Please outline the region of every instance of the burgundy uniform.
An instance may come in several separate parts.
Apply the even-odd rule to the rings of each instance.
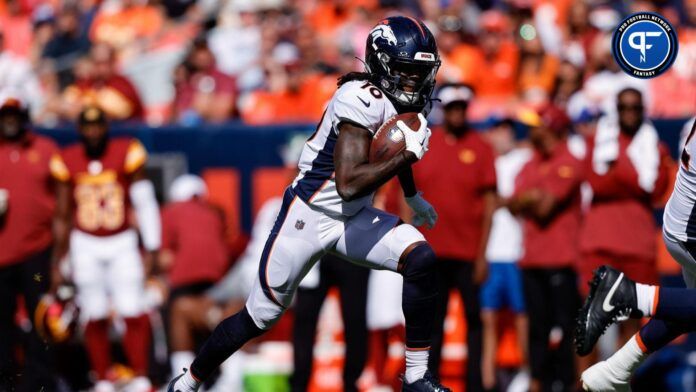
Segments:
[[[80,231],[96,236],[110,236],[124,231],[130,227],[129,219],[131,207],[128,195],[132,174],[143,167],[147,159],[147,152],[137,139],[127,138],[114,138],[109,141],[106,150],[101,158],[92,160],[86,154],[82,144],[77,144],[67,147],[61,154],[60,160],[56,160],[52,166],[53,175],[60,181],[69,181],[73,189],[74,225]]]

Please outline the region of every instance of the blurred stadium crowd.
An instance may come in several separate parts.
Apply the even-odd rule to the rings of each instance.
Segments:
[[[381,17],[399,13],[421,17],[436,35],[443,64],[438,75],[440,105],[431,117],[437,123],[428,160],[421,163],[415,178],[440,215],[437,231],[423,231],[440,257],[442,297],[439,304],[437,350],[430,365],[458,390],[479,390],[532,385],[532,390],[574,390],[576,375],[571,345],[572,319],[584,287],[574,283],[587,277],[594,265],[619,262],[641,280],[655,281],[659,254],[652,210],[663,204],[675,167],[648,118],[685,120],[696,113],[696,0],[666,1],[538,0],[161,0],[0,0],[0,98],[21,97],[28,105],[32,124],[43,129],[72,127],[85,108],[99,107],[120,130],[171,125],[195,127],[240,121],[252,125],[310,124],[318,121],[340,75],[363,67],[361,61],[368,32]],[[289,319],[261,342],[255,342],[224,364],[214,390],[229,391],[286,391],[293,363],[292,390],[330,391],[397,387],[402,362],[403,336],[399,275],[367,271],[341,261],[325,260],[311,272],[298,292],[292,336]],[[163,190],[167,204],[162,206],[162,249],[156,260],[160,276],[150,282],[142,302],[147,309],[154,342],[124,340],[124,349],[114,348],[115,364],[131,361],[128,345],[147,344],[150,358],[149,377],[156,386],[192,360],[196,345],[224,315],[240,308],[254,278],[266,236],[279,208],[279,198],[269,198],[256,214],[248,243],[231,245],[212,190],[198,177],[185,175]],[[612,58],[610,36],[624,15],[640,10],[660,12],[678,29],[680,52],[671,70],[656,79],[640,80],[624,74]],[[22,361],[37,375],[30,382],[61,376],[56,391],[85,390],[103,378],[83,349],[83,340],[70,340],[52,348],[51,359],[29,357]],[[109,383],[133,392],[134,369],[100,361]],[[377,205],[410,220],[396,187],[389,183],[376,198]],[[281,188],[295,175],[293,164],[305,138],[293,138],[282,155],[289,168],[274,178]],[[2,349],[31,341],[31,316],[19,309],[10,322],[20,331]],[[0,165],[20,159],[11,144],[0,141]],[[596,148],[595,135],[617,140],[617,156]],[[542,188],[565,202],[537,209],[528,206],[544,199]],[[0,170],[0,212],[8,197],[2,193],[15,178]],[[14,279],[14,261],[1,258],[0,279]],[[537,130],[530,140],[515,141],[520,123]],[[112,343],[130,327],[113,316]],[[532,151],[559,159],[548,165],[533,159]],[[623,341],[639,327],[633,324],[618,334]],[[14,241],[0,221],[0,241]],[[297,349],[291,354],[279,341],[293,340]],[[469,131],[468,124],[481,124],[483,136]],[[633,150],[651,164],[638,164]],[[43,374],[47,362],[55,374]],[[522,258],[523,273],[514,266]]]
[[[324,103],[334,90],[336,76],[351,70],[360,70],[366,34],[379,18],[399,12],[421,17],[436,34],[443,62],[437,82],[461,82],[473,85],[479,99],[471,115],[481,119],[521,103],[538,103],[549,100],[567,108],[574,119],[599,109],[610,109],[609,99],[619,83],[631,83],[646,93],[650,117],[686,117],[696,97],[695,52],[696,40],[696,6],[692,0],[636,1],[446,0],[256,0],[147,1],[143,0],[3,0],[0,4],[0,90],[21,89],[31,103],[34,122],[47,127],[74,120],[83,105],[93,103],[102,106],[114,121],[143,121],[154,126],[171,123],[189,125],[238,119],[251,124],[261,124],[316,121],[321,115]],[[661,12],[679,31],[680,53],[669,74],[649,81],[634,80],[620,72],[610,53],[610,33],[624,15],[637,10]]]

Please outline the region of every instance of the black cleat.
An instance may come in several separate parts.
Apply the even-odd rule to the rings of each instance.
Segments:
[[[584,356],[590,353],[599,338],[612,323],[625,320],[631,317],[638,318],[643,316],[637,309],[636,289],[635,283],[621,272],[608,266],[602,266],[593,272],[595,273],[590,284],[590,292],[584,304],[580,309],[576,320],[575,343],[577,355]]]
[[[422,378],[408,385],[403,379],[402,392],[451,392],[451,389],[447,388],[440,384],[439,380],[432,375],[430,371],[426,371],[426,372]]]

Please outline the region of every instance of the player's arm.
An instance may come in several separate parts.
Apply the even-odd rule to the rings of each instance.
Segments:
[[[339,134],[334,153],[335,179],[338,193],[343,200],[350,201],[369,194],[374,191],[406,167],[418,160],[417,155],[409,151],[403,151],[386,161],[375,163],[368,163],[368,157],[372,136],[369,130],[349,122],[342,122],[339,126]]]
[[[404,194],[404,198],[411,198],[417,194],[417,189],[415,183],[411,166],[405,166],[398,174],[398,179]]]
[[[51,291],[55,291],[63,281],[63,277],[60,273],[60,263],[68,252],[69,248],[69,237],[72,226],[72,208],[73,198],[72,193],[71,174],[60,153],[56,152],[51,157],[49,161],[49,168],[53,181],[56,200],[56,207],[54,213],[52,229],[54,242],[52,251],[51,276]]]
[[[498,204],[497,192],[493,189],[488,189],[482,194],[483,202],[483,214],[481,222],[481,238],[478,245],[477,256],[475,262],[474,281],[479,284],[483,284],[487,278],[488,272],[488,263],[486,259],[486,251],[492,225],[493,215]]]
[[[567,200],[566,198],[560,198],[548,192],[540,192],[538,200],[535,202],[530,210],[530,215],[542,224],[548,223],[557,211],[558,211],[566,204]]]
[[[130,199],[135,211],[136,218],[144,247],[147,252],[147,256],[145,262],[146,271],[151,272],[157,265],[157,257],[161,244],[161,223],[158,203],[156,199],[154,187],[151,181],[145,176],[144,166],[136,170],[132,175],[132,183],[129,190]]]
[[[54,239],[53,258],[56,262],[65,256],[68,250],[69,244],[69,235],[71,228],[71,215],[72,211],[71,200],[71,185],[67,182],[61,182],[57,181],[55,189],[56,193],[56,208],[53,223],[53,233]]]
[[[570,175],[560,181],[557,179],[549,189],[543,189],[535,188],[522,195],[523,198],[527,198],[527,204],[523,214],[535,220],[542,225],[548,224],[555,216],[558,212],[562,210],[572,201],[580,187],[581,178],[576,169],[572,169],[575,174]],[[571,170],[569,165],[566,169]]]
[[[529,197],[528,192],[521,192],[507,198],[500,198],[498,203],[500,207],[508,208],[511,214],[516,215],[524,215],[532,201]]]
[[[433,206],[423,198],[417,190],[411,166],[407,166],[398,173],[399,182],[404,193],[404,197],[406,202],[414,213],[413,219],[412,223],[416,226],[420,226],[426,223],[429,230],[434,226],[437,220],[438,216]]]
[[[550,193],[539,188],[533,188],[515,195],[507,200],[506,206],[512,214],[518,215],[522,215],[535,220],[542,224],[548,223],[553,216],[564,204],[565,200],[561,199]]]
[[[56,199],[56,207],[53,222],[53,233],[54,243],[52,252],[51,269],[51,287],[50,291],[53,292],[63,283],[63,277],[60,271],[60,264],[68,252],[69,248],[69,237],[72,226],[72,203],[71,186],[69,182],[61,181],[56,181],[55,187]]]

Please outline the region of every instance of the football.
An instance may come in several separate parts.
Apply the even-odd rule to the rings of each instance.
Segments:
[[[405,143],[403,135],[401,131],[397,126],[397,122],[401,120],[410,128],[416,130],[420,128],[420,120],[417,113],[406,113],[395,115],[382,124],[375,134],[371,143],[369,155],[369,162],[373,163],[385,161],[390,159],[405,149]]]

